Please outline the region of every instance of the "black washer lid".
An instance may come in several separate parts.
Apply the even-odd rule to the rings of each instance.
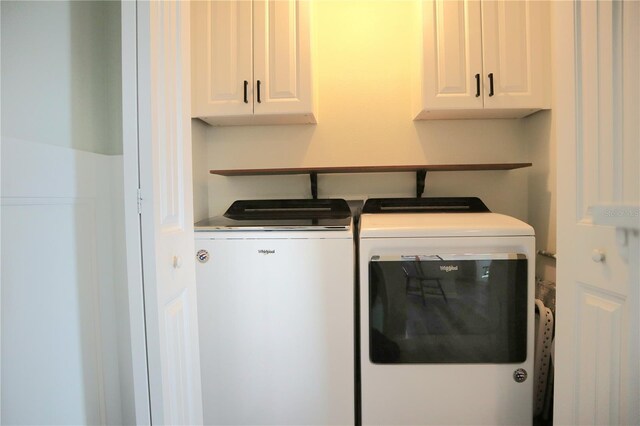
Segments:
[[[281,199],[277,200],[239,200],[234,202],[225,213],[224,216],[230,219],[237,220],[283,220],[306,219],[342,219],[351,217],[351,211],[346,201],[342,199]]]
[[[430,197],[425,198],[392,198],[368,199],[365,204],[362,211],[364,213],[467,213],[490,212],[486,205],[477,197]]]

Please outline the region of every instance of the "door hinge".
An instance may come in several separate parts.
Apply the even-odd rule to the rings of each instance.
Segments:
[[[139,216],[141,214],[142,206],[142,201],[141,188],[138,188],[137,191],[137,208]]]

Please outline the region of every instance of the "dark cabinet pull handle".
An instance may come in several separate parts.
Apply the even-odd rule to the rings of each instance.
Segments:
[[[480,74],[475,74],[476,84],[476,93],[475,97],[479,97],[480,95]]]
[[[248,103],[248,81],[245,80],[244,83],[244,103]]]
[[[494,95],[494,88],[493,73],[489,73],[488,76],[490,84],[489,97],[490,95],[490,97]]]
[[[260,91],[261,87],[261,81],[259,80],[257,80],[257,102],[260,103],[261,103],[261,95]]]

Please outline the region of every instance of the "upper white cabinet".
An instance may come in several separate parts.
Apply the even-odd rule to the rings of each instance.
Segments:
[[[474,118],[505,118],[522,117],[541,109],[550,108],[549,65],[549,52],[548,3],[540,1],[522,1],[426,0],[421,4],[422,38],[419,47],[422,60],[417,79],[419,88],[414,103],[414,119]]]
[[[192,115],[214,125],[316,123],[312,79],[310,15],[310,2],[303,0],[279,0],[223,1],[213,0],[192,2],[192,29],[191,33],[192,55]]]

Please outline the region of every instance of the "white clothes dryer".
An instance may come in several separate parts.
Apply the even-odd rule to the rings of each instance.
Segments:
[[[223,216],[196,223],[197,284],[204,423],[210,425],[344,425],[354,423],[354,243],[350,210],[345,200],[251,200],[235,202]]]
[[[493,213],[477,198],[371,199],[366,202],[360,222],[359,250],[360,286],[360,366],[362,425],[501,425],[528,424],[532,422],[534,307],[534,232],[532,227],[515,218]]]

